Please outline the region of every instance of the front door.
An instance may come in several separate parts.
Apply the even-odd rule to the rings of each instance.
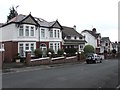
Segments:
[[[46,47],[42,47],[42,51],[43,53],[42,57],[46,57],[46,49],[47,51]]]
[[[46,53],[47,49],[46,44],[41,44],[41,46],[40,47],[43,53],[42,57],[46,57]]]

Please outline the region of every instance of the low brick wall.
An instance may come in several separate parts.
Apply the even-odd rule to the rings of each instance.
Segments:
[[[31,59],[29,64],[27,65],[40,65],[53,64],[67,63],[70,62],[76,62],[77,60],[77,56],[73,56],[71,57],[63,57],[51,58],[47,57],[45,58]]]

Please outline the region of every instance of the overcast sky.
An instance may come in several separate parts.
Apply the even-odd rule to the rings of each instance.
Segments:
[[[59,19],[58,20],[62,26],[74,27],[72,26],[76,25],[77,30],[80,34],[81,32],[81,31],[86,29],[91,30],[93,27],[96,28],[98,33],[101,33],[101,36],[104,37],[110,37],[111,42],[118,41],[118,1],[120,0],[1,0],[0,3],[0,23],[5,23],[7,19],[7,15],[9,14],[9,8],[12,7],[12,4],[15,8],[18,4],[19,6],[17,9],[18,13],[21,14],[28,15],[31,11],[31,14],[35,17],[43,18],[44,19],[48,21],[53,21],[57,19]]]

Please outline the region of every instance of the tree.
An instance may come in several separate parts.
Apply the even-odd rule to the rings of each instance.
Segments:
[[[86,45],[84,48],[84,53],[86,54],[91,53],[95,53],[95,50],[93,46],[91,45]]]
[[[7,17],[7,21],[8,21],[13,18],[17,16],[18,14],[16,10],[15,10],[13,5],[11,9],[10,7],[10,12],[8,16]]]

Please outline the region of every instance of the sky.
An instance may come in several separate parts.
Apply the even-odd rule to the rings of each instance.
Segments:
[[[59,23],[63,26],[74,27],[72,26],[76,25],[76,29],[80,34],[83,30],[87,29],[88,30],[92,30],[92,28],[96,28],[96,29],[99,34],[100,32],[102,37],[109,37],[112,42],[118,41],[118,4],[119,0],[1,0],[0,3],[0,23],[5,23],[7,20],[7,16],[9,15],[9,11],[10,7],[14,6],[15,8],[18,4],[20,6],[16,9],[18,13],[18,14],[22,14],[27,15],[31,12],[32,16],[42,18],[48,21],[54,21],[58,19]]]

